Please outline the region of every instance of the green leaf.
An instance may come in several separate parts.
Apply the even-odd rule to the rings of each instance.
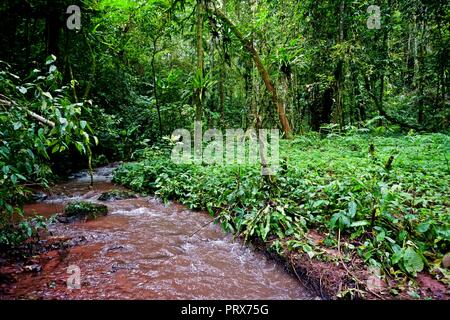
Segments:
[[[316,208],[327,203],[326,202],[325,200],[318,200],[314,202],[312,206],[314,208]]]
[[[350,217],[353,218],[355,216],[356,212],[357,204],[353,201],[351,201],[348,205],[348,212]]]
[[[59,143],[58,145],[57,143],[52,149],[52,153],[55,153],[59,151],[60,147]]]
[[[405,230],[401,230],[399,233],[398,237],[400,241],[404,241],[406,238],[408,234]]]
[[[350,221],[348,217],[344,211],[340,211],[332,215],[330,221],[331,227],[336,227],[334,226],[338,225],[339,229],[342,230],[346,227],[350,226]]]
[[[50,99],[51,101],[53,99],[52,95],[48,92],[43,92],[42,95],[43,95]]]
[[[31,237],[33,233],[33,231],[29,224],[27,224],[26,227],[26,232],[28,237]]]
[[[5,207],[9,214],[13,214],[14,208],[9,204],[5,204]]]
[[[303,244],[302,248],[304,252],[306,252],[308,255],[310,259],[314,257],[315,255],[315,253],[311,246],[307,244]]]
[[[391,258],[391,262],[393,265],[398,263],[401,260],[403,256],[403,251],[398,251],[394,253]]]
[[[379,243],[380,242],[384,241],[386,234],[384,230],[382,230],[377,234],[376,239]]]
[[[85,154],[86,152],[84,145],[80,142],[76,141],[75,144],[75,146],[80,153],[81,154]]]
[[[262,239],[265,240],[267,236],[270,231],[270,223],[271,217],[269,213],[266,218],[266,223],[261,236],[262,236]]]
[[[26,177],[25,177],[22,175],[17,173],[16,175],[18,179],[19,178],[21,180],[26,181],[27,180]]]
[[[425,222],[427,223],[422,223],[417,226],[417,231],[420,233],[425,233],[430,227],[430,223]]]
[[[60,123],[63,127],[67,125],[68,123],[67,119],[62,117],[58,119],[60,120],[59,121]]]
[[[38,130],[38,134],[40,138],[44,138],[44,130],[45,129],[41,128]]]
[[[3,165],[2,170],[4,174],[8,174],[10,170],[9,166],[4,166]]]
[[[57,60],[57,57],[56,56],[52,54],[53,55],[48,56],[46,60],[46,65],[49,65],[53,63]]]
[[[29,149],[26,149],[26,151],[30,158],[34,160],[35,157],[33,151]]]
[[[420,256],[413,248],[409,247],[405,250],[405,252],[403,256],[403,264],[407,272],[408,272],[415,276],[417,272],[421,272],[424,268],[424,264]]]

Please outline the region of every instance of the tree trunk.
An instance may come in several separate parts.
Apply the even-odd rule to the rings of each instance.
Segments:
[[[425,18],[421,16],[420,23],[420,27],[421,31],[420,34],[420,42],[418,45],[418,60],[417,58],[418,66],[418,79],[417,83],[418,87],[418,101],[417,99],[418,106],[418,110],[417,121],[419,125],[423,125],[425,119],[424,106],[424,99],[425,101],[424,93],[424,89],[425,75],[424,77],[425,69],[424,64],[425,60],[424,56],[425,46],[424,41],[425,43],[425,35],[426,25]]]
[[[225,93],[226,67],[225,46],[224,47],[224,54],[223,59],[220,70],[219,85],[219,106],[221,114],[221,122],[222,126],[225,126],[225,122],[224,124],[225,118]],[[227,10],[226,9],[227,0],[223,0],[223,10]]]
[[[386,62],[388,58],[389,53],[388,42],[388,28],[386,22],[382,29],[384,29],[383,36],[383,44],[382,49],[383,47],[382,58],[383,60],[385,65],[381,68],[380,75],[380,86],[379,90],[377,107],[380,115],[385,117],[387,120],[391,121],[392,117],[391,119],[389,119],[387,114],[384,110],[383,103],[384,98],[385,80]],[[391,0],[388,0],[388,7],[387,12],[388,16],[390,16],[391,10]]]
[[[225,61],[222,62],[222,63],[220,75],[219,80],[219,102],[221,117],[221,123],[223,127],[225,125],[224,120],[225,122],[225,90],[224,86],[225,80],[225,71],[226,73],[225,66]]]
[[[343,94],[344,86],[344,62],[341,57],[338,62],[337,67],[335,72],[336,86],[336,104],[334,112],[334,121],[339,124],[341,131],[344,125],[344,114],[343,116],[344,100]],[[339,25],[339,33],[338,42],[340,43],[344,41],[344,23],[345,5],[345,1],[341,0],[339,11],[339,18],[340,16]]]
[[[46,52],[48,56],[52,54],[58,57],[59,55],[59,48],[58,44],[59,40],[60,20],[59,19],[58,12],[55,12],[51,10],[47,13],[46,20]],[[49,3],[48,6],[50,8],[53,6]]]
[[[284,104],[282,100],[278,95],[277,90],[272,81],[267,71],[262,62],[256,49],[254,48],[253,43],[244,38],[244,37],[237,28],[235,24],[221,11],[218,9],[207,7],[209,11],[220,19],[223,23],[227,25],[233,33],[240,41],[244,47],[250,54],[265,85],[271,96],[272,103],[273,103],[278,113],[280,122],[286,139],[292,138],[292,134],[288,119],[285,113],[285,108]]]
[[[203,17],[204,5],[203,0],[197,0],[196,17],[197,17],[196,28],[197,57],[197,75],[200,75],[203,83],[204,56],[203,43],[202,35],[203,37]],[[195,88],[194,99],[196,107],[195,118],[196,121],[202,121],[202,114],[203,96],[202,98],[203,87]]]

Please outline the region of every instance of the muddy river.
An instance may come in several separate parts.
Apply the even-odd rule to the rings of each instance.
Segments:
[[[85,173],[77,174],[68,182],[55,186],[46,200],[26,206],[27,215],[40,214],[48,217],[61,211],[68,201],[83,200],[107,204],[109,214],[94,221],[65,224],[55,223],[49,227],[53,238],[64,237],[83,239],[79,244],[63,252],[49,252],[40,261],[38,270],[17,271],[14,281],[3,290],[3,298],[48,299],[309,299],[314,298],[295,277],[289,274],[279,265],[223,232],[219,225],[212,224],[209,214],[187,210],[184,206],[175,204],[165,205],[153,197],[140,197],[133,199],[105,202],[96,200],[102,192],[119,188],[111,183],[113,167],[96,169],[94,178],[95,184],[93,189],[89,189],[89,176]],[[67,278],[79,274],[81,288],[67,288]]]

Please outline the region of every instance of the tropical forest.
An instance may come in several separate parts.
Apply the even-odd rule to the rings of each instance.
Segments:
[[[450,31],[450,4],[443,0],[3,0],[0,4],[0,272],[0,300],[450,300],[450,74],[449,65]],[[178,314],[214,314],[213,310],[190,307]],[[264,314],[265,308],[253,305],[252,314]]]

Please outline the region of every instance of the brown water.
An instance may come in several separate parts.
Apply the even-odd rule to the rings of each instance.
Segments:
[[[94,221],[52,225],[50,229],[55,237],[85,237],[83,244],[73,247],[63,257],[56,252],[49,252],[45,258],[40,272],[23,272],[17,275],[17,282],[10,285],[8,296],[17,298],[42,299],[310,299],[314,297],[279,265],[225,234],[218,225],[210,223],[211,217],[205,213],[190,211],[179,205],[173,204],[166,206],[155,198],[141,198],[108,202],[109,215]],[[110,181],[112,167],[97,169],[95,176],[95,187],[90,191],[88,176],[84,174],[54,188],[53,195],[43,202],[26,207],[27,214],[37,213],[48,216],[61,211],[64,204],[71,200],[78,199],[96,202],[102,192],[116,188]],[[67,269],[69,265],[77,265],[81,271],[81,289],[68,289],[66,283],[68,276]]]

